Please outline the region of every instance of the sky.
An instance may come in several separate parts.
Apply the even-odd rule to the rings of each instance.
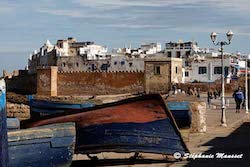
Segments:
[[[248,0],[146,0],[46,0],[27,0],[23,1],[19,0],[0,0],[0,38],[0,73],[3,69],[10,71],[17,69],[24,69],[27,63],[30,54],[34,49],[38,50],[45,42],[48,38],[54,44],[57,39],[65,39],[68,37],[74,37],[79,41],[93,41],[98,44],[106,45],[109,49],[123,47],[130,44],[134,47],[138,47],[142,42],[161,42],[162,46],[167,42],[180,40],[187,41],[197,41],[200,47],[214,47],[210,39],[210,33],[214,31],[218,33],[218,40],[226,40],[226,33],[229,29],[233,31],[234,35],[231,45],[225,47],[225,51],[232,52],[250,53],[250,1]]]

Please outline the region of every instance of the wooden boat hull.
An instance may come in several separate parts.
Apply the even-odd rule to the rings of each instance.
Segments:
[[[94,105],[93,103],[89,102],[79,104],[75,104],[58,102],[54,102],[45,100],[41,100],[33,99],[32,96],[29,96],[29,104],[32,118],[37,117],[54,114],[58,113],[62,113],[66,111],[74,110],[93,107]]]
[[[179,128],[189,127],[191,126],[192,118],[192,112],[190,110],[190,106],[189,108],[190,103],[188,102],[167,102],[167,106],[168,108],[171,112]]]
[[[56,124],[27,129],[15,131],[8,132],[9,158],[10,159],[9,163],[9,167],[24,166],[36,167],[51,166],[70,166],[73,156],[74,152],[75,138],[75,123],[62,123],[60,124]]]
[[[8,162],[8,149],[7,132],[6,113],[6,98],[5,81],[2,79],[0,79],[0,166],[3,167],[7,166]]]
[[[164,119],[151,122],[143,123],[115,123],[100,125],[91,126],[84,128],[78,129],[78,136],[76,153],[90,154],[104,152],[117,152],[121,153],[130,152],[142,152],[147,153],[168,154],[172,154],[176,152],[184,153],[186,151],[183,147],[179,137],[172,127],[170,129],[171,123],[168,119]]]
[[[75,122],[77,128],[76,149],[76,153],[82,153],[87,154],[105,152],[120,152],[118,153],[126,152],[140,152],[161,154],[170,155],[177,151],[183,154],[188,151],[188,150],[182,138],[174,120],[171,114],[167,108],[164,101],[160,95],[146,95],[124,100],[117,102],[94,107],[90,109],[83,109],[78,111],[70,112],[48,116],[23,122],[22,125],[25,127],[33,127],[55,123],[64,122]]]

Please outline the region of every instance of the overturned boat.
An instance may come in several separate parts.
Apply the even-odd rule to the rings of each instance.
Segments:
[[[162,97],[156,93],[152,95],[145,95],[127,99],[112,103],[97,106],[87,109],[81,109],[34,119],[22,122],[22,127],[26,128],[29,127],[35,127],[57,123],[70,122],[75,122],[77,130],[76,145],[75,153],[89,154],[106,152],[129,153],[127,152],[153,153],[167,155],[172,155],[176,152],[183,154],[188,151],[175,122],[170,112],[166,107],[165,103]]]

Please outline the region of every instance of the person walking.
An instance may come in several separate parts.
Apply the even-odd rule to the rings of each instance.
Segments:
[[[242,103],[242,109],[244,109],[246,105],[245,106],[245,102],[246,92],[244,87],[243,89],[243,93],[244,99]]]
[[[208,106],[210,109],[211,105],[211,100],[213,97],[212,92],[209,90],[207,93],[207,98]]]
[[[197,97],[198,91],[197,93],[197,88],[195,86],[193,90],[193,95]]]
[[[200,98],[200,88],[198,88],[197,91],[197,98]]]
[[[236,113],[240,113],[241,105],[244,99],[244,95],[240,86],[233,94],[233,98],[235,99],[236,105]]]
[[[218,97],[221,97],[221,90],[216,91],[218,92]]]
[[[177,87],[175,83],[172,84],[172,88],[173,94],[172,92],[173,96],[175,94],[177,94]]]
[[[213,93],[214,94],[214,98],[217,99],[217,97],[218,93],[216,89],[215,89]]]

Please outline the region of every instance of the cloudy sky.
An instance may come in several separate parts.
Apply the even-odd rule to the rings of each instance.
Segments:
[[[235,34],[231,45],[226,47],[225,50],[232,52],[250,53],[250,0],[146,0],[46,0],[27,0],[23,1],[19,0],[0,0],[0,18],[1,22],[0,27],[0,72],[4,69],[10,70],[22,68],[26,65],[29,55],[34,49],[38,49],[48,38],[53,44],[58,39],[70,37],[74,37],[81,41],[93,41],[99,44],[106,45],[110,48],[122,47],[126,44],[132,44],[133,47],[137,47],[141,42],[160,42],[163,44],[170,41],[187,40],[193,40],[197,41],[200,47],[213,47],[210,40],[209,36],[212,31],[218,32],[221,40],[226,39],[225,34],[230,28]]]

